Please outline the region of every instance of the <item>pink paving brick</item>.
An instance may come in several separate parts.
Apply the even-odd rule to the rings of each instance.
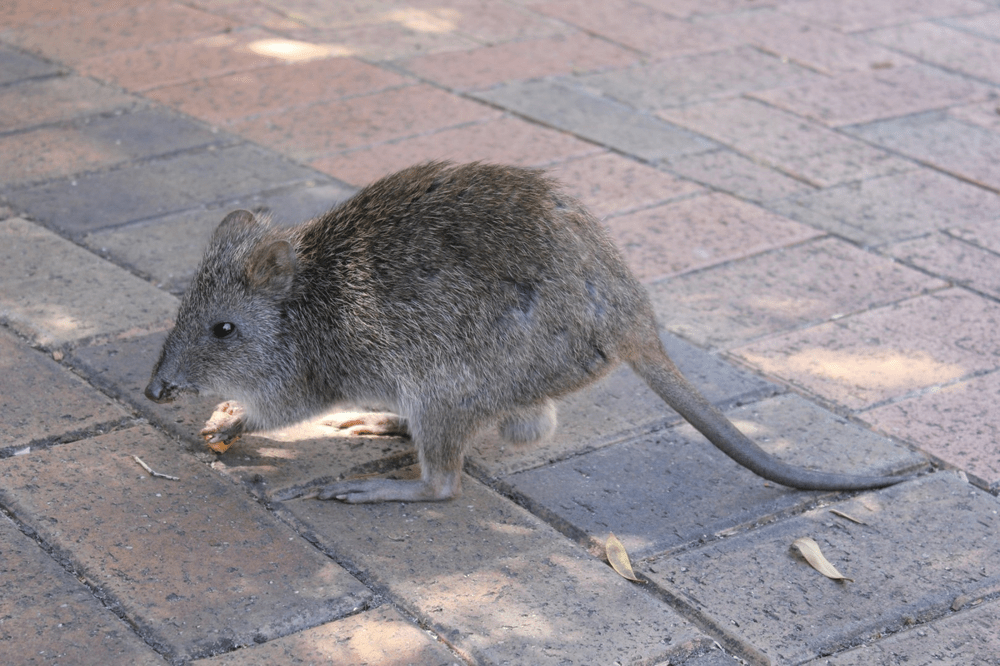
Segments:
[[[143,91],[165,86],[283,63],[286,59],[276,54],[269,55],[253,50],[274,40],[273,34],[255,28],[251,28],[187,41],[172,42],[126,51],[121,51],[82,60],[78,65],[80,72],[107,81],[114,82],[130,90]]]
[[[986,4],[973,0],[882,0],[876,3],[865,0],[803,0],[780,5],[780,9],[808,21],[832,27],[844,32],[854,32],[928,19],[979,13],[986,9]]]
[[[734,354],[753,366],[833,402],[853,410],[864,409],[914,392],[1000,367],[1000,342],[995,333],[1000,323],[1000,304],[959,289],[923,296],[800,331],[786,334],[734,350]]]
[[[909,24],[885,29],[868,34],[869,40],[903,52],[925,61],[995,83],[1000,83],[1000,43],[977,37],[965,32],[926,22]]]
[[[249,117],[306,106],[313,103],[369,93],[410,83],[407,78],[352,58],[325,58],[301,63],[291,63],[172,86],[163,87],[149,92],[147,96],[209,122],[223,124]]]
[[[993,12],[977,13],[973,16],[953,18],[941,22],[949,26],[970,32],[994,40],[1000,40],[1000,11],[991,11]]]
[[[944,288],[947,283],[906,267],[891,259],[858,249],[851,244],[830,236],[774,252],[770,252],[702,271],[676,277],[651,285],[650,292],[659,321],[668,329],[702,346],[725,348],[746,344],[754,339],[829,320],[917,295],[926,290]]]
[[[240,134],[298,159],[312,160],[322,156],[427,133],[436,130],[498,117],[498,112],[484,105],[461,99],[425,85],[416,85],[338,101],[321,103],[302,109],[293,110],[283,114],[237,123],[232,127]]]
[[[512,3],[498,2],[491,0],[409,0],[404,7],[388,12],[388,16],[412,17],[412,21],[419,22],[423,16],[428,16],[431,21],[438,19],[451,30],[487,44],[496,44],[516,40],[535,39],[573,32],[565,23],[543,16]]]
[[[1000,434],[1000,373],[994,372],[985,376],[962,382],[906,400],[861,413],[860,418],[888,435],[905,439],[951,466],[964,470],[984,487],[996,487],[1000,482],[1000,450],[997,446]]]
[[[73,76],[21,82],[15,85],[0,88],[0,131],[6,131],[69,119],[134,106],[141,100],[123,93],[118,90],[101,85],[89,79]]]
[[[551,169],[551,175],[562,183],[570,193],[578,198],[599,218],[628,212],[661,204],[672,199],[689,196],[704,191],[700,186],[690,181],[683,180],[652,167],[644,165],[613,153],[604,153],[559,163]]]
[[[532,5],[532,8],[545,14],[556,17],[585,30],[656,57],[713,51],[739,44],[742,39],[710,27],[676,19],[633,0],[609,0],[598,3],[580,3],[573,0],[552,0]]]
[[[535,125],[516,118],[505,117],[379,145],[366,149],[319,158],[309,163],[314,167],[348,183],[360,186],[386,174],[422,161],[444,159],[462,162],[478,160],[527,166],[544,166],[559,160],[599,153],[601,149],[567,134]]]
[[[804,84],[767,91],[751,92],[750,96],[804,116],[818,120],[829,126],[837,126],[862,123],[960,104],[966,104],[991,98],[996,93],[988,86],[923,65],[912,65],[903,67],[842,74],[833,79],[817,79]]]
[[[944,234],[932,234],[932,235],[888,246],[884,251],[889,254],[928,272],[995,297],[1000,298],[1000,255],[977,246]]]
[[[727,13],[746,10],[761,7],[769,7],[775,5],[775,0],[644,0],[643,4],[653,7],[670,15],[680,18],[689,18],[695,16]]]
[[[738,98],[674,109],[663,109],[656,114],[669,121],[710,137],[768,165],[775,166],[788,174],[821,187],[912,169],[911,164],[810,121],[753,100]]]
[[[575,33],[539,39],[507,43],[464,52],[436,54],[400,61],[399,65],[409,71],[447,87],[459,89],[482,89],[506,81],[560,74],[575,74],[629,64],[638,58],[638,54],[583,33]]]
[[[1000,102],[994,100],[984,103],[950,108],[947,113],[952,117],[968,123],[980,126],[1000,134]]]
[[[108,166],[121,161],[127,157],[110,142],[96,140],[70,127],[47,127],[24,133],[18,133],[0,137],[0,153],[5,156],[0,162],[0,182],[7,186],[65,176],[81,171]]]
[[[0,28],[17,26],[23,27],[41,23],[119,11],[129,6],[152,4],[160,0],[9,0],[5,0],[0,6]]]
[[[956,225],[947,229],[948,233],[967,242],[972,243],[991,251],[996,254],[1000,254],[1000,214],[995,219],[975,221],[964,220],[956,221]]]
[[[219,33],[233,28],[233,21],[175,3],[158,3],[132,7],[109,14],[91,15],[19,30],[13,40],[17,45],[56,60],[72,64],[88,58],[116,51],[145,47],[158,43]]]
[[[400,20],[396,21],[367,23],[331,28],[317,28],[309,27],[287,32],[290,37],[307,42],[334,46],[344,55],[358,56],[367,60],[384,61],[417,56],[425,54],[468,50],[482,45],[477,42],[448,28],[440,30],[430,29],[417,23],[417,28],[410,27],[410,21]],[[343,6],[338,2],[337,7]]]
[[[613,218],[605,222],[611,234],[639,279],[648,282],[805,240],[819,234],[815,230],[724,194],[707,194]]]
[[[912,63],[910,59],[854,36],[844,34],[803,20],[795,16],[770,9],[762,9],[757,11],[736,13],[704,19],[703,23],[742,41],[753,44],[769,52],[824,73],[833,73],[857,70],[866,71],[875,66],[898,66]]]

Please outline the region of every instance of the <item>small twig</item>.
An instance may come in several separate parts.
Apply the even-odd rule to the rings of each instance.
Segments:
[[[179,477],[172,476],[165,474],[153,471],[146,463],[137,456],[133,455],[133,459],[152,477],[162,478],[175,481],[180,481]]]
[[[829,509],[830,512],[834,514],[857,524],[864,525],[868,525],[863,521],[853,517],[847,514],[836,509]]]

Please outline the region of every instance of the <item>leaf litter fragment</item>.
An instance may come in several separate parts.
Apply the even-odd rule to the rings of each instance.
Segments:
[[[854,517],[836,509],[829,509],[830,512],[838,516],[857,524],[863,525],[867,525],[867,523],[860,519]]]
[[[792,545],[798,550],[812,567],[828,578],[835,580],[845,580],[854,583],[853,579],[847,577],[840,573],[825,557],[816,541],[808,537],[802,537],[794,541]]]
[[[605,545],[607,558],[613,569],[623,577],[634,582],[643,582],[635,576],[627,552],[622,544],[613,533],[610,533]]]

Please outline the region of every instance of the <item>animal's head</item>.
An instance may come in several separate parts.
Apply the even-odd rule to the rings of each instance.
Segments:
[[[293,289],[297,261],[294,247],[266,223],[256,219],[252,213],[240,210],[229,214],[214,232],[197,274],[182,300],[175,326],[168,335],[145,392],[146,397],[157,402],[169,402],[181,391],[203,391],[251,402],[260,387],[282,374],[282,365],[288,363],[291,342],[287,338],[284,306]]]

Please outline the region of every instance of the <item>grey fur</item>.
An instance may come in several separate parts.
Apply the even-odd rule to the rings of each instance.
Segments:
[[[202,434],[215,442],[300,421],[342,404],[383,404],[397,412],[409,427],[423,469],[420,481],[377,479],[337,482],[310,495],[354,502],[446,499],[458,495],[466,443],[481,429],[495,424],[509,441],[528,442],[548,436],[556,425],[552,400],[596,381],[620,362],[627,362],[662,398],[737,462],[777,483],[808,489],[860,489],[892,485],[903,478],[828,474],[789,466],[769,456],[741,433],[686,381],[662,349],[649,300],[598,222],[579,202],[564,194],[538,171],[503,166],[432,164],[416,166],[379,180],[325,215],[293,228],[274,227],[243,210],[228,215],[216,230],[194,282],[186,294],[145,393],[151,400],[166,401],[182,390],[208,391],[236,400],[228,418],[209,424]]]

